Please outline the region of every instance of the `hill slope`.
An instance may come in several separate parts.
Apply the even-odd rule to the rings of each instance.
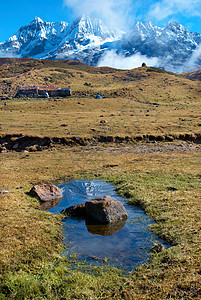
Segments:
[[[3,133],[49,136],[54,137],[78,136],[82,137],[105,136],[142,136],[147,134],[157,136],[188,134],[192,135],[199,132],[201,121],[199,112],[201,95],[200,82],[191,80],[156,68],[144,67],[131,70],[122,70],[107,68],[99,68],[88,66],[79,62],[71,61],[45,61],[26,58],[22,59],[1,59],[0,83],[2,100],[14,95],[18,85],[35,85],[44,86],[51,85],[62,87],[71,86],[73,96],[65,99],[50,99],[49,101],[41,99],[31,99],[11,100],[6,107],[1,106],[1,116]],[[104,99],[98,101],[93,98],[99,92]]]
[[[185,75],[183,76],[192,80],[197,80],[201,81],[201,70],[198,70],[198,71],[182,74]]]

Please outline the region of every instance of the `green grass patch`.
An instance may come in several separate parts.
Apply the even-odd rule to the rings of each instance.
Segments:
[[[85,152],[83,161],[83,148],[74,147],[70,149],[60,147],[52,151],[35,152],[27,154],[19,153],[11,153],[3,154],[1,179],[3,188],[10,190],[10,195],[1,195],[1,260],[1,280],[0,291],[2,299],[122,299],[161,299],[171,297],[192,299],[198,297],[200,292],[200,230],[201,226],[200,219],[199,186],[200,181],[199,166],[200,154],[196,152],[178,153],[153,153],[149,154],[115,153],[109,151],[97,152],[92,149]],[[57,182],[67,181],[74,178],[100,178],[111,182],[116,185],[120,195],[127,197],[129,202],[140,206],[157,222],[149,228],[158,235],[171,243],[172,247],[159,253],[153,253],[149,263],[141,266],[128,275],[124,275],[122,271],[108,267],[94,267],[75,261],[69,261],[61,255],[62,245],[60,221],[57,216],[38,210],[38,201],[23,194],[30,189],[32,184],[40,181]],[[116,167],[103,167],[112,164]]]

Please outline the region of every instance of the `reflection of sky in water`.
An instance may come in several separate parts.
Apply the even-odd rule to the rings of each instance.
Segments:
[[[154,222],[138,207],[130,205],[121,197],[115,192],[115,186],[100,180],[94,180],[90,181],[86,180],[79,180],[77,181],[71,181],[67,183],[60,184],[59,186],[62,190],[63,196],[62,200],[56,207],[49,209],[49,212],[56,213],[60,213],[63,209],[76,204],[83,203],[96,197],[108,195],[122,202],[126,209],[128,214],[128,219],[124,227],[118,232],[112,235],[104,236],[89,233],[85,225],[85,221],[67,217],[63,222],[64,226],[65,243],[71,246],[65,250],[65,255],[68,256],[73,253],[77,253],[80,260],[84,259],[89,260],[93,257],[97,257],[100,261],[106,257],[109,258],[108,261],[112,265],[123,268],[130,271],[136,266],[144,262],[148,259],[150,252],[150,248],[153,246],[154,242],[159,242],[168,247],[168,244],[158,239],[153,233],[148,230],[148,225]]]

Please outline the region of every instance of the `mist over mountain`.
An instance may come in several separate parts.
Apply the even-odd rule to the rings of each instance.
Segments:
[[[95,66],[108,66],[117,68],[128,69],[140,66],[144,62],[149,65],[162,68],[166,70],[179,73],[193,71],[201,69],[201,34],[190,31],[180,24],[175,22],[169,22],[164,29],[153,25],[151,22],[136,22],[129,31],[124,32],[116,28],[111,29],[104,25],[100,19],[82,16],[70,24],[66,22],[46,22],[37,17],[27,25],[22,27],[12,36],[7,41],[0,43],[0,57],[29,57],[38,59],[61,60],[67,59],[78,60],[84,63]]]

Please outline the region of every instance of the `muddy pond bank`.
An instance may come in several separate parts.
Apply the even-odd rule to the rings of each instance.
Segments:
[[[59,213],[64,209],[73,205],[83,203],[97,197],[108,195],[121,202],[125,207],[128,214],[128,220],[119,224],[108,225],[104,225],[91,224],[81,218],[75,218],[67,217],[63,220],[64,240],[67,246],[64,251],[63,255],[76,258],[80,261],[87,261],[88,263],[97,264],[107,263],[113,266],[124,269],[126,272],[131,271],[137,266],[148,261],[152,251],[152,247],[156,244],[161,244],[166,247],[169,247],[169,244],[162,240],[157,238],[149,229],[149,225],[154,223],[142,210],[141,208],[128,204],[125,199],[119,196],[115,190],[115,186],[101,180],[78,180],[58,185],[62,190],[63,196],[62,201],[52,208],[46,207],[42,207],[52,213]]]
[[[13,151],[21,152],[22,151],[30,151],[28,152],[40,151],[51,148],[57,145],[61,145],[70,147],[75,146],[91,146],[101,144],[124,144],[135,145],[140,142],[149,143],[159,143],[163,142],[163,144],[170,143],[186,142],[186,145],[183,145],[183,149],[179,143],[179,147],[185,151],[195,150],[198,148],[196,145],[201,143],[201,134],[197,133],[195,134],[161,135],[154,136],[154,135],[127,136],[123,137],[117,136],[106,136],[96,135],[92,137],[81,137],[77,136],[67,137],[50,137],[28,136],[22,134],[4,135],[0,136],[0,152]],[[157,151],[150,148],[148,152],[154,152]],[[177,145],[173,146],[172,150],[174,147],[178,148]],[[188,143],[194,143],[193,146]]]

